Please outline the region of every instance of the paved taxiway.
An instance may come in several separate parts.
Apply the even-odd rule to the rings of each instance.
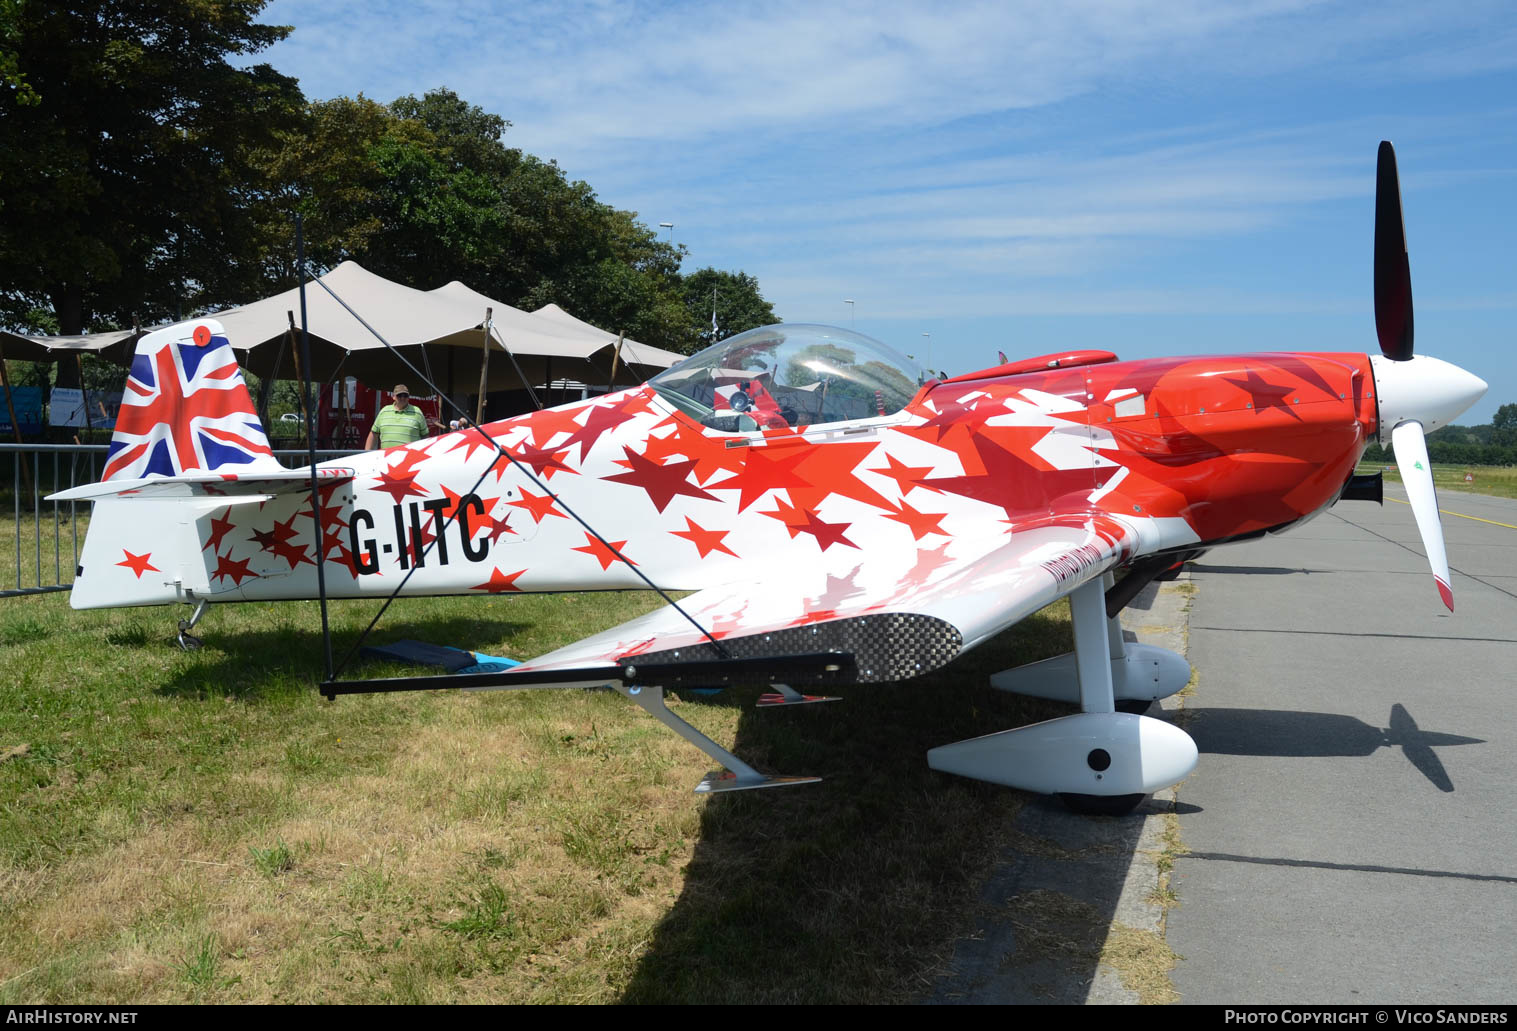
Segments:
[[[1185,1003],[1496,1003],[1517,1001],[1517,501],[1446,492],[1439,497],[1457,612],[1449,614],[1440,603],[1403,490],[1388,483],[1385,506],[1345,501],[1312,522],[1278,538],[1214,550],[1194,564],[1188,652],[1200,679],[1183,720],[1201,749],[1198,769],[1178,790],[1182,839],[1191,852],[1177,861],[1174,882],[1182,905],[1168,913],[1166,940],[1183,957],[1172,978]]]

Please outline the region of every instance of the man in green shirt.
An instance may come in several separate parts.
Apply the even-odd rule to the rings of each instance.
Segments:
[[[410,395],[407,385],[397,384],[392,391],[393,404],[384,406],[376,416],[366,442],[366,448],[371,450],[378,446],[386,449],[415,441],[426,435],[428,431],[428,421],[420,410],[410,404]]]

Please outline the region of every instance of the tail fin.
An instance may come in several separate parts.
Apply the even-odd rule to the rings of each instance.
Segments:
[[[998,350],[997,353],[1000,365],[1005,365],[1009,363],[1009,361],[1004,351]]]
[[[221,323],[209,318],[189,321],[149,333],[139,339],[103,474],[104,481],[183,476],[192,473],[236,472],[243,475],[280,470]]]

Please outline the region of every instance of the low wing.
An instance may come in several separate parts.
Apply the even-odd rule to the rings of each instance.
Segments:
[[[714,636],[727,654],[719,655],[706,637],[671,605],[518,666],[511,675],[559,669],[613,667],[633,660],[646,663],[693,662],[722,658],[748,659],[838,651],[855,655],[858,682],[894,681],[920,675],[938,667],[1133,556],[1137,545],[1137,532],[1119,520],[1095,517],[1063,524],[1026,527],[995,539],[976,542],[951,541],[934,551],[918,551],[915,566],[902,577],[870,577],[867,557],[846,577],[820,570],[799,570],[769,580],[702,590],[680,602],[678,606]]]
[[[275,495],[310,490],[311,474],[309,469],[276,472],[262,471],[253,475],[243,476],[233,473],[217,473],[109,481],[81,486],[50,495],[45,500],[98,500],[104,498],[128,498],[151,499],[216,497],[239,498],[263,498]],[[324,487],[352,480],[355,474],[352,469],[324,468],[317,470],[317,483]]]

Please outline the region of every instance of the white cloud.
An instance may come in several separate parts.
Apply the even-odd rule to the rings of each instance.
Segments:
[[[786,319],[848,320],[842,297],[857,298],[859,323],[1023,316],[1308,316],[1329,321],[1367,313],[1374,142],[1388,135],[1404,143],[1402,169],[1414,268],[1449,268],[1442,290],[1418,289],[1419,311],[1510,311],[1514,301],[1485,240],[1511,235],[1487,230],[1511,219],[1517,124],[1510,71],[1517,66],[1517,21],[1508,3],[1474,0],[1455,5],[1298,0],[1129,2],[825,3],[450,2],[389,0],[347,7],[305,0],[274,0],[262,20],[295,23],[295,35],[265,56],[317,98],[362,92],[383,101],[443,85],[514,122],[507,141],[559,162],[616,206],[639,211],[647,224],[671,220],[693,263],[749,271]]]

